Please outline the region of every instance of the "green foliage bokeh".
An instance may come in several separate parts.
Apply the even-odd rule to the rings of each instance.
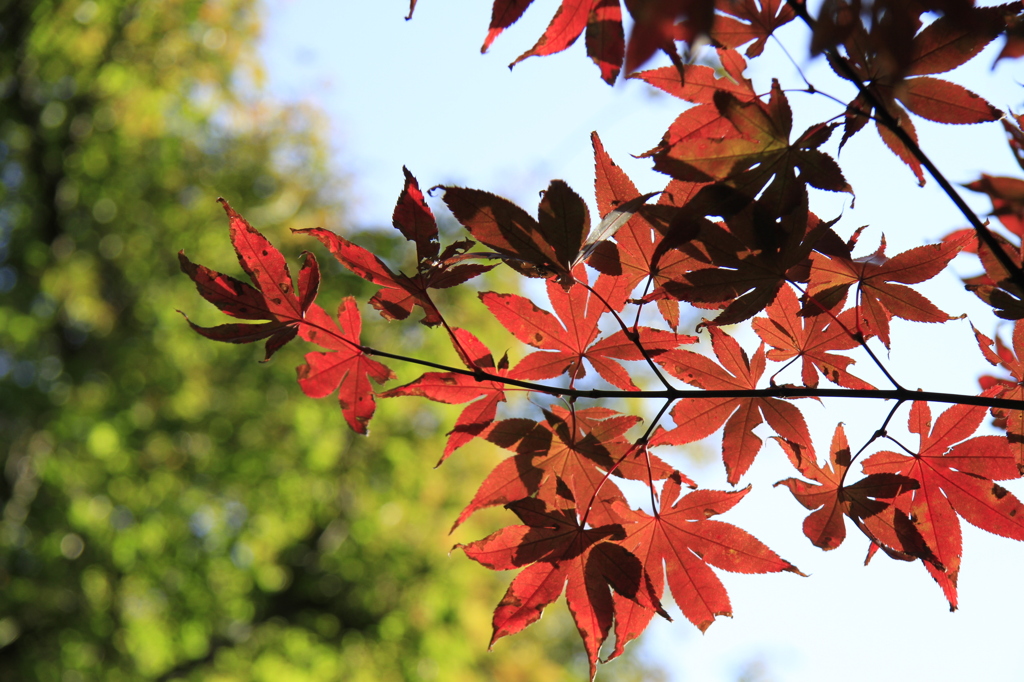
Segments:
[[[584,675],[570,621],[556,617],[486,653],[490,615],[504,580],[458,556],[447,557],[449,523],[498,454],[472,450],[452,459],[443,475],[431,471],[454,415],[410,401],[391,401],[374,420],[374,439],[355,437],[346,430],[335,404],[304,398],[293,380],[301,351],[298,342],[259,367],[260,348],[220,345],[194,335],[175,309],[184,307],[200,325],[223,322],[178,270],[175,252],[182,248],[200,263],[239,275],[216,196],[223,195],[291,258],[314,245],[286,228],[343,227],[343,188],[332,174],[317,113],[300,107],[278,105],[259,95],[261,76],[254,46],[259,29],[259,5],[249,0],[55,0],[32,3],[0,0],[0,464],[0,679],[75,682],[79,680],[560,680]],[[326,275],[324,306],[361,285],[322,259]],[[444,341],[423,331],[403,339],[429,355]],[[634,662],[616,666],[625,678],[641,674]]]

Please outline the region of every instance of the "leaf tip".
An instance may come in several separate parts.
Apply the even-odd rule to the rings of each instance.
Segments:
[[[794,573],[802,577],[810,577],[809,574],[802,572],[799,568],[794,565],[787,563],[787,567],[783,569],[783,571],[790,572]]]

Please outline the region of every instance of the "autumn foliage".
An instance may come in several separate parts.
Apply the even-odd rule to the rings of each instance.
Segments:
[[[1019,1],[980,9],[969,0],[828,0],[816,18],[796,0],[625,0],[634,23],[626,37],[619,0],[563,0],[544,35],[516,61],[563,51],[583,34],[587,52],[609,84],[625,73],[681,99],[682,112],[647,156],[668,179],[660,192],[641,194],[593,133],[597,220],[579,195],[560,179],[551,181],[534,214],[487,191],[451,186],[433,188],[468,235],[446,246],[416,178],[407,170],[393,225],[416,249],[417,270],[398,273],[370,251],[325,228],[306,229],[343,267],[379,288],[368,304],[395,324],[411,317],[447,336],[462,365],[453,366],[364,346],[360,339],[362,306],[348,296],[331,316],[316,300],[321,274],[315,256],[305,253],[296,283],[280,253],[225,202],[233,245],[250,284],[179,258],[203,297],[240,322],[195,330],[211,339],[239,343],[266,340],[266,358],[297,336],[316,347],[297,370],[300,387],[311,398],[337,394],[346,424],[365,434],[379,399],[414,396],[463,406],[439,461],[479,438],[507,451],[454,524],[487,507],[504,506],[520,521],[460,549],[489,569],[519,571],[493,614],[493,641],[524,629],[564,592],[594,670],[602,645],[614,630],[613,659],[663,610],[669,594],[690,622],[702,630],[733,609],[717,572],[768,573],[799,570],[748,533],[716,517],[739,503],[751,487],[732,491],[702,490],[657,452],[719,434],[727,483],[739,484],[766,443],[753,430],[764,423],[796,471],[780,483],[809,511],[802,530],[824,551],[839,547],[852,525],[869,539],[869,554],[920,562],[955,609],[961,555],[960,520],[1009,539],[1024,540],[1024,506],[998,482],[1020,477],[1024,471],[1024,277],[1024,179],[984,175],[966,188],[992,197],[994,225],[975,216],[917,143],[913,117],[944,124],[1001,124],[1024,170],[1024,117],[1002,112],[968,89],[937,77],[972,59],[993,40],[1005,40],[999,60],[1024,55],[1024,9]],[[808,188],[853,194],[836,159],[820,149],[835,133],[848,145],[869,123],[922,184],[930,174],[962,212],[970,228],[898,254],[839,237],[833,220],[814,214]],[[1015,321],[1010,340],[975,331],[980,356],[997,368],[974,395],[921,392],[902,387],[875,353],[890,348],[893,321],[940,323],[954,318],[913,287],[940,274],[962,252],[977,254],[982,272],[965,283],[999,318]],[[749,59],[757,59],[777,27],[800,20],[812,29],[811,51],[859,93],[832,119],[795,132],[789,98],[777,79],[762,93],[743,75]],[[505,290],[479,292],[481,303],[522,347],[500,357],[439,304],[435,291],[462,285],[499,266],[544,283],[550,308],[517,292],[517,280],[509,276]],[[829,444],[814,444],[797,399],[842,397],[893,401],[886,420],[852,447],[841,423]],[[484,50],[528,8],[531,0],[496,0]],[[385,387],[395,376],[384,362],[412,362],[431,370],[403,386]],[[749,322],[762,343],[747,350],[724,326]],[[894,418],[905,419],[920,443],[900,443],[885,432]],[[629,479],[648,488],[646,504],[628,500],[617,482]],[[877,388],[857,374],[863,363],[876,365],[889,384]],[[655,401],[653,420],[622,410],[638,399]],[[704,64],[686,58],[694,42],[710,43]],[[672,65],[637,71],[659,51],[669,55]],[[800,383],[776,383],[776,374],[792,364]],[[976,435],[990,414],[1004,435]],[[710,340],[710,354],[692,349],[702,337]],[[523,392],[536,396],[531,403],[509,401]]]

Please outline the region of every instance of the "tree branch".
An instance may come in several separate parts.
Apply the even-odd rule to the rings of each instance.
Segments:
[[[612,399],[621,398],[662,399],[666,400],[720,398],[755,398],[764,397],[787,398],[843,398],[910,401],[916,400],[939,403],[971,405],[1003,409],[1024,410],[1024,401],[982,396],[902,389],[877,390],[836,388],[814,388],[795,386],[775,386],[762,389],[725,389],[721,390],[668,388],[663,390],[637,391],[565,388],[500,376],[480,370],[468,370],[379,350],[363,345],[361,350],[368,355],[402,361],[430,368],[471,377],[478,381],[490,381],[544,394],[568,398]]]
[[[986,245],[1006,271],[1015,285],[1024,291],[1024,270],[1009,257],[987,226],[969,206],[917,143],[903,128],[885,106],[859,77],[847,61],[833,46],[825,50],[841,73],[841,76],[854,84],[860,94],[874,107],[876,120],[892,131],[924,167],[970,223],[980,241]],[[788,4],[812,31],[815,29],[815,20],[808,14],[804,3],[796,0],[786,0]]]

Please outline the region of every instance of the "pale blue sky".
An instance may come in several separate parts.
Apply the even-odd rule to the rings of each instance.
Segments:
[[[351,178],[354,226],[387,225],[402,183],[403,163],[427,186],[452,182],[505,195],[535,213],[537,194],[554,178],[564,179],[593,206],[593,160],[588,134],[597,129],[609,152],[644,192],[660,189],[666,181],[643,160],[630,157],[654,146],[683,104],[634,80],[607,87],[578,44],[560,56],[528,59],[511,71],[505,66],[534,43],[558,5],[555,0],[537,0],[518,24],[497,39],[489,55],[479,55],[491,9],[485,0],[422,0],[412,21],[404,21],[408,1],[270,0],[263,50],[272,91],[281,98],[313,102],[328,114],[337,167]],[[921,566],[877,557],[867,569],[862,566],[867,543],[853,528],[842,548],[826,554],[811,546],[800,530],[806,511],[773,482],[793,475],[778,450],[768,445],[745,480],[754,483],[753,493],[724,519],[749,530],[812,577],[723,575],[736,617],[717,621],[704,636],[682,619],[654,626],[638,645],[673,673],[672,680],[734,681],[751,661],[764,661],[767,678],[799,682],[910,679],[947,680],[1024,679],[1024,659],[1016,616],[1024,612],[1024,546],[964,525],[965,549],[960,584],[960,611],[951,615],[942,595]],[[920,190],[910,174],[867,129],[844,150],[840,160],[858,198],[852,209],[846,195],[814,194],[812,207],[826,219],[844,213],[837,229],[844,235],[867,223],[861,244],[874,246],[883,231],[893,254],[936,238],[965,223],[932,182]],[[939,326],[894,322],[893,352],[887,362],[905,385],[932,390],[976,392],[975,377],[986,369],[965,319]],[[1008,153],[999,125],[948,127],[916,120],[923,146],[955,182],[968,182],[981,173],[1022,175]],[[819,450],[825,450],[837,421],[843,421],[854,444],[877,427],[888,406],[834,400],[821,406],[802,403]],[[976,89],[1000,107],[1021,106],[1020,63],[1007,62],[990,73],[991,53],[949,78]],[[985,333],[992,333],[990,318],[953,275],[946,274],[921,288],[948,313],[975,315]],[[797,129],[836,114],[836,104],[792,93]],[[801,62],[814,84],[841,97],[850,95],[821,62]],[[678,465],[707,487],[726,487],[720,462],[698,470]],[[784,87],[801,84],[773,46],[764,60],[781,73]],[[796,29],[783,35],[792,53],[801,54],[806,39]],[[756,88],[767,91],[771,73],[762,67],[753,72]],[[979,212],[988,208],[984,197],[967,194]],[[902,432],[907,419],[904,407],[892,430]],[[423,475],[446,475],[430,469],[435,458],[425,459]],[[749,350],[757,347],[752,334],[739,334]],[[867,360],[859,357],[857,367],[870,379]],[[612,664],[598,678],[615,679]],[[331,225],[342,234],[353,226]]]

